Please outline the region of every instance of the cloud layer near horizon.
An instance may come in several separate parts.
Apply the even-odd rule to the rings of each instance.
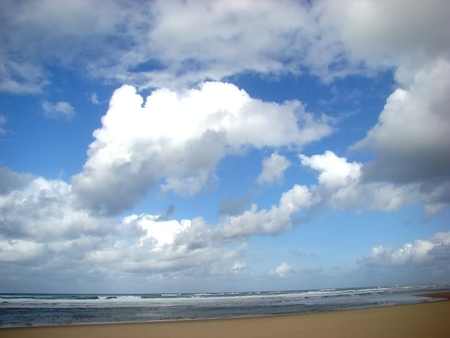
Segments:
[[[281,196],[278,205],[273,205],[268,209],[260,209],[254,203],[248,210],[233,216],[225,216],[216,224],[208,224],[201,218],[174,220],[164,218],[160,215],[132,214],[124,217],[118,222],[112,217],[98,215],[83,204],[71,185],[59,180],[49,181],[41,177],[33,178],[4,170],[1,176],[17,177],[16,184],[2,194],[0,201],[1,220],[0,225],[2,231],[0,260],[11,268],[39,261],[42,268],[54,271],[62,269],[83,267],[83,262],[91,267],[93,276],[105,273],[118,276],[126,274],[163,274],[174,278],[181,273],[193,274],[202,273],[234,276],[236,272],[232,267],[238,262],[245,249],[245,243],[252,237],[264,235],[275,235],[290,229],[298,222],[299,214],[308,219],[309,212],[322,208],[368,208],[384,211],[391,211],[420,199],[420,190],[415,186],[397,188],[390,184],[364,182],[360,180],[362,165],[354,162],[350,163],[328,150],[325,154],[308,157],[300,154],[302,165],[319,172],[317,185],[307,186],[295,185]],[[320,272],[321,268],[300,268],[286,264],[272,270],[271,275],[282,277],[301,272]],[[360,261],[370,267],[373,260],[380,261],[380,251],[388,259],[391,251],[374,249],[373,255]],[[61,266],[63,260],[70,265]],[[433,255],[428,262],[433,263]],[[448,244],[445,240],[442,245]]]

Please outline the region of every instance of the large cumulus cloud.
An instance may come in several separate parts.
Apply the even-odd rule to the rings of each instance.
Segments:
[[[442,204],[435,210],[442,210],[444,206],[450,202],[448,195],[450,180],[450,160],[448,154],[450,147],[450,99],[448,95],[450,88],[450,60],[440,59],[424,67],[416,74],[409,89],[396,89],[387,100],[384,109],[380,114],[378,123],[368,132],[366,137],[355,144],[352,149],[372,151],[376,156],[376,160],[366,165],[363,176],[367,180],[384,180],[404,184],[415,182],[420,184],[423,191],[434,196],[436,203]]]
[[[280,104],[253,99],[244,91],[231,84],[218,82],[206,82],[198,88],[179,92],[163,89],[153,91],[144,104],[143,99],[132,86],[124,86],[116,90],[111,100],[108,112],[102,119],[102,127],[94,132],[95,141],[89,147],[88,158],[81,173],[73,177],[74,190],[95,209],[112,214],[128,209],[143,198],[159,181],[163,179],[162,189],[188,194],[197,192],[210,180],[219,161],[227,155],[240,153],[248,147],[255,148],[291,146],[300,147],[310,142],[318,140],[330,134],[332,130],[326,118],[308,113],[299,101],[290,101]]]
[[[450,51],[450,36],[446,14],[450,9],[450,2],[438,0],[432,3],[425,1],[344,1],[340,2],[328,1],[318,2],[318,8],[321,13],[320,19],[327,32],[322,35],[330,41],[338,41],[345,55],[345,60],[351,64],[359,62],[369,74],[385,68],[394,72],[395,88],[387,100],[376,125],[371,128],[363,139],[354,144],[350,149],[371,152],[374,156],[374,160],[362,168],[362,179],[374,182],[386,182],[399,187],[407,188],[418,183],[422,196],[428,195],[430,204],[425,207],[431,213],[445,210],[449,204],[448,194],[450,173],[446,151],[449,147],[450,112],[448,106]]]

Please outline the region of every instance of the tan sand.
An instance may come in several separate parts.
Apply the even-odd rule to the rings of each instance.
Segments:
[[[389,337],[401,338],[430,337],[450,337],[450,301],[409,305],[309,314],[232,319],[184,321],[151,323],[94,325],[8,329],[0,329],[0,338],[17,338],[21,337],[34,338],[62,337],[66,338],[79,337],[85,338],[148,337],[180,337],[184,338],[247,337],[274,337],[278,338],[291,337],[343,337],[347,338],[356,337],[360,338]]]

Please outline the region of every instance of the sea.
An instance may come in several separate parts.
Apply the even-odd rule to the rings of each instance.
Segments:
[[[113,294],[0,294],[0,328],[39,326],[141,322],[227,318],[307,313],[376,307],[436,301],[440,299],[417,296],[426,293],[450,291],[450,284],[440,284],[388,286],[310,290],[270,291],[238,292],[198,293]]]

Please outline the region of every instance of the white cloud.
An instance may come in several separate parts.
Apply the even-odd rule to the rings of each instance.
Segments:
[[[294,264],[288,264],[284,262],[283,262],[273,270],[270,271],[270,275],[281,278],[284,278],[292,275],[299,274],[312,274],[321,273],[323,269],[319,267],[319,268],[298,267]]]
[[[111,0],[107,2],[81,0],[69,5],[50,0],[42,1],[2,2],[1,31],[5,38],[4,79],[10,79],[17,88],[5,82],[0,83],[0,89],[21,91],[40,90],[50,76],[18,77],[8,66],[12,62],[6,55],[14,54],[18,60],[17,65],[22,68],[27,64],[22,60],[28,60],[29,67],[41,70],[40,65],[49,60],[55,60],[66,67],[75,64],[91,76],[149,87],[171,86],[176,87],[181,83],[197,83],[208,79],[219,80],[231,75],[245,71],[255,71],[265,73],[276,73],[285,72],[285,63],[291,63],[289,70],[299,72],[294,56],[300,54],[314,30],[313,19],[308,16],[308,9],[294,2],[287,2],[281,7],[274,1],[257,1],[234,2],[218,0],[211,3],[174,1],[155,1],[151,3],[134,2],[125,4],[120,1]],[[156,70],[146,66],[149,62],[157,65]]]
[[[78,273],[87,278],[91,276],[110,276],[114,278],[129,278],[126,276],[147,276],[173,279],[207,275],[212,276],[231,277],[247,266],[240,262],[245,246],[239,245],[253,236],[274,235],[291,228],[295,223],[296,217],[319,203],[324,202],[321,187],[337,202],[346,203],[348,196],[339,191],[345,187],[357,190],[357,198],[350,201],[365,200],[359,203],[365,206],[374,203],[374,198],[369,195],[375,189],[360,187],[353,181],[355,168],[359,168],[359,164],[350,163],[330,153],[302,159],[325,173],[329,168],[328,164],[340,164],[335,171],[335,176],[325,175],[319,187],[309,188],[297,185],[280,196],[279,205],[274,205],[269,209],[258,209],[256,205],[239,215],[225,217],[216,225],[209,225],[201,218],[173,220],[157,215],[144,214],[124,216],[118,224],[111,218],[100,217],[81,206],[70,185],[61,181],[48,181],[42,178],[17,177],[16,182],[0,196],[0,261],[8,264],[8,271],[15,272],[14,267],[39,261],[41,267],[49,276]],[[445,261],[449,234],[440,233],[427,240],[413,242],[394,252],[383,247],[375,249],[372,255],[360,264],[369,266],[382,259],[400,264],[409,261],[425,262],[431,254],[434,260]],[[285,277],[296,274],[320,273],[323,269],[303,267],[283,263],[271,272],[272,276]],[[83,272],[84,266],[90,266],[90,273]]]
[[[227,239],[246,238],[256,235],[275,235],[292,227],[294,223],[294,218],[299,212],[308,210],[312,206],[311,194],[308,188],[304,186],[296,185],[282,195],[278,206],[274,205],[268,210],[264,209],[258,210],[257,205],[253,204],[250,209],[239,215],[225,217],[219,225],[217,230],[220,236]]]
[[[0,197],[0,261],[7,265],[10,272],[21,271],[20,264],[35,264],[39,261],[40,271],[46,271],[49,277],[58,275],[79,273],[84,278],[107,275],[123,278],[133,275],[173,278],[210,275],[233,276],[245,268],[246,264],[238,261],[245,249],[245,243],[251,236],[276,234],[292,227],[295,214],[308,208],[310,196],[307,187],[295,186],[281,196],[279,204],[273,206],[268,210],[257,210],[256,204],[249,211],[237,216],[223,218],[217,225],[208,225],[202,218],[171,220],[161,215],[135,214],[125,216],[118,223],[114,218],[102,217],[82,207],[71,185],[59,180],[50,181],[39,177],[35,178],[4,171],[2,176],[14,178],[15,183],[4,188]],[[89,272],[82,272],[83,266],[90,266]]]
[[[258,148],[288,146],[301,146],[329,135],[332,130],[323,117],[316,118],[313,114],[306,112],[299,101],[289,101],[282,104],[269,103],[253,99],[244,91],[229,83],[209,82],[201,84],[200,88],[178,92],[162,89],[153,91],[144,104],[143,98],[131,86],[124,86],[116,90],[111,100],[109,110],[102,120],[102,127],[94,132],[95,141],[90,145],[88,153],[89,157],[81,173],[73,177],[74,189],[96,208],[111,213],[119,212],[132,206],[141,199],[161,180],[165,180],[160,187],[165,191],[170,190],[180,193],[192,194],[197,192],[207,183],[215,180],[214,174],[217,163],[228,154],[238,153],[248,147]],[[127,199],[122,198],[123,193],[127,195]]]
[[[60,101],[54,104],[48,101],[43,101],[42,103],[42,107],[45,118],[71,120],[74,116],[75,115],[75,111],[73,107],[70,103],[64,101]]]
[[[358,262],[361,267],[372,271],[376,271],[381,269],[386,270],[402,269],[407,268],[411,273],[415,273],[419,269],[434,273],[450,273],[449,267],[450,259],[450,232],[440,232],[426,239],[418,239],[411,243],[404,244],[401,248],[395,249],[381,245],[373,248],[369,255],[361,257]]]
[[[285,277],[287,274],[292,273],[296,271],[296,267],[283,262],[274,270],[270,271],[270,274],[274,276],[277,276],[281,278]]]
[[[100,105],[100,100],[99,102],[98,96],[96,92],[95,92],[91,94],[90,99],[91,103],[94,105]]]
[[[388,182],[365,182],[361,180],[361,172],[363,169],[363,165],[357,162],[349,163],[346,158],[336,156],[332,151],[327,151],[322,155],[315,155],[308,157],[302,154],[300,157],[302,165],[320,172],[318,179],[319,185],[311,187],[312,199],[315,204],[338,209],[354,208],[355,207],[369,208],[373,210],[392,211],[397,209],[405,205],[419,201],[421,197],[416,185],[397,186]]]
[[[307,8],[297,3],[289,1],[280,6],[275,1],[228,1],[220,0],[210,3],[174,1],[170,2],[156,1],[153,10],[156,18],[154,28],[150,31],[148,44],[152,47],[155,55],[166,64],[171,72],[181,73],[180,77],[195,82],[207,77],[218,81],[227,76],[245,71],[254,71],[264,73],[276,73],[290,71],[299,72],[295,60],[301,53],[314,31],[315,26]],[[150,81],[161,80],[151,74]]]
[[[318,177],[319,183],[328,187],[333,188],[345,185],[349,182],[354,181],[359,179],[362,164],[354,162],[352,163],[348,163],[346,157],[338,157],[332,151],[327,151],[322,155],[316,155],[308,157],[303,154],[299,155],[302,165],[307,166],[313,169],[321,172]]]
[[[205,224],[202,219],[158,221],[160,215],[153,215],[144,214],[127,216],[122,220],[124,229],[138,229],[143,233],[129,241],[117,240],[90,252],[88,258],[89,264],[102,265],[107,264],[111,270],[120,271],[128,273],[149,275],[162,274],[175,278],[181,271],[186,279],[189,274],[210,275],[217,272],[233,274],[240,268],[236,264],[236,259],[240,257],[244,248],[240,246],[229,246],[219,237],[214,236],[215,232]],[[132,234],[137,231],[132,230]]]
[[[244,262],[245,263],[237,262],[233,265],[232,270],[234,273],[238,273],[241,270],[246,268],[247,266],[248,265]]]
[[[132,222],[136,222],[140,225],[138,226],[147,234],[139,240],[143,243],[146,239],[150,238],[155,240],[155,248],[160,248],[166,244],[172,244],[176,235],[179,233],[184,231],[191,226],[191,220],[182,220],[179,222],[175,220],[157,221],[161,217],[158,215],[152,215],[144,214],[139,216],[135,215],[128,216],[123,219],[123,223],[128,225]]]
[[[0,197],[0,221],[1,237],[15,239],[32,239],[38,241],[45,241],[53,239],[60,239],[75,238],[85,235],[99,236],[105,234],[110,220],[92,217],[88,212],[80,208],[77,198],[72,192],[71,186],[64,182],[58,180],[50,181],[40,177],[30,180],[26,177],[20,177],[24,182],[12,189],[7,189],[6,193]]]
[[[105,274],[122,278],[131,275],[144,275],[163,274],[174,278],[184,271],[187,275],[192,274],[206,275],[219,273],[232,275],[246,266],[236,263],[246,246],[234,244],[217,235],[218,231],[206,225],[201,219],[185,220],[168,220],[160,215],[131,215],[123,217],[119,222],[112,218],[101,217],[82,207],[69,184],[59,180],[49,181],[42,178],[16,177],[16,183],[2,190],[0,197],[0,263],[4,268],[5,273],[23,271],[20,267],[29,264],[39,266],[39,271],[46,271],[47,277],[77,273],[83,278],[97,277]],[[11,172],[1,176],[13,177]],[[91,267],[86,271],[85,266]]]
[[[283,180],[283,176],[285,171],[291,164],[289,160],[287,160],[285,156],[280,155],[277,153],[273,153],[270,157],[263,159],[263,166],[262,171],[256,180],[258,184],[268,184],[279,183]]]

